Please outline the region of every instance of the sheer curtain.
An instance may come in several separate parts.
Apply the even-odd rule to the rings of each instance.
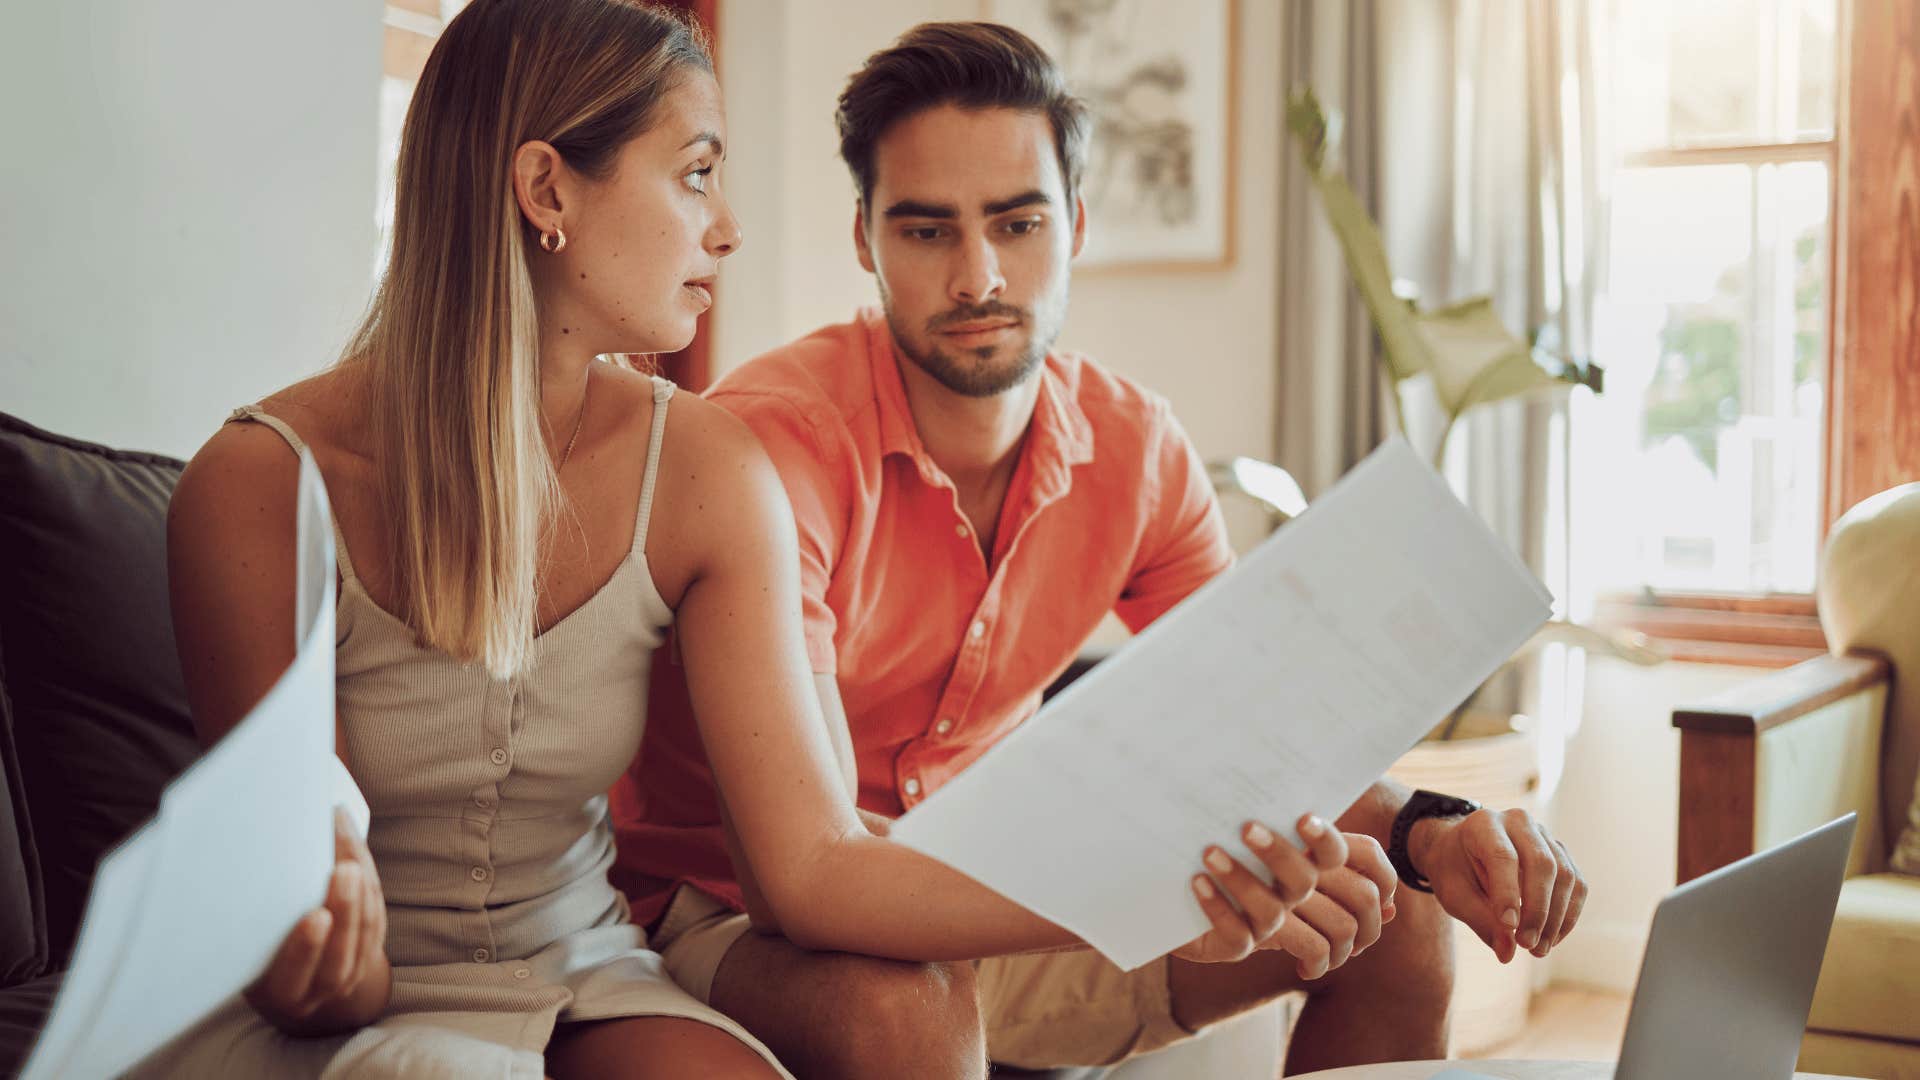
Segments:
[[[1340,250],[1307,178],[1299,149],[1291,138],[1283,138],[1278,306],[1277,462],[1293,475],[1309,498],[1316,497],[1383,440],[1391,429],[1391,408],[1373,359],[1374,339],[1364,308],[1350,285]],[[1374,0],[1291,0],[1287,14],[1282,92],[1311,85],[1330,114],[1338,112],[1344,122],[1337,161],[1360,200],[1378,216],[1379,82],[1376,28],[1380,7]]]
[[[1593,283],[1602,280],[1606,216],[1604,116],[1604,0],[1363,0],[1349,5],[1293,0],[1287,86],[1311,85],[1329,109],[1342,112],[1347,176],[1379,221],[1393,268],[1426,307],[1488,294],[1509,328],[1565,355],[1589,354]],[[1372,355],[1373,338],[1289,144],[1282,215],[1279,460],[1314,495],[1393,429]],[[1471,412],[1451,439],[1445,470],[1454,487],[1553,589],[1563,618],[1569,610],[1567,429],[1564,397],[1501,403]],[[1507,689],[1506,707],[1535,716],[1543,726],[1543,795],[1558,780],[1565,736],[1578,724],[1581,666],[1554,647]],[[1402,396],[1417,445],[1438,420],[1429,392],[1414,384]]]

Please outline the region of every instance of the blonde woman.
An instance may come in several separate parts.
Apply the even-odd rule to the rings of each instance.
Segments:
[[[933,962],[1073,944],[1070,935],[956,873],[870,834],[857,819],[823,724],[801,639],[795,535],[779,478],[751,434],[720,410],[596,355],[676,350],[691,340],[719,261],[737,249],[741,234],[717,183],[726,123],[700,34],[671,15],[623,0],[478,0],[450,23],[424,70],[402,137],[392,260],[365,322],[333,369],[236,412],[181,477],[169,524],[175,624],[196,726],[209,745],[236,724],[292,659],[295,449],[312,449],[333,499],[339,567],[337,748],[373,808],[365,847],[343,831],[329,892],[246,995],[162,1052],[147,1071],[186,1075],[786,1076],[750,1034],[675,986],[605,875],[614,854],[603,794],[631,760],[642,734],[651,653],[669,622],[677,625],[696,710],[763,920],[803,946]],[[1267,847],[1272,888],[1241,866],[1197,894],[1217,929],[1181,950],[1189,958],[1234,960],[1267,939],[1345,849],[1338,832],[1315,830],[1308,857],[1284,842]]]

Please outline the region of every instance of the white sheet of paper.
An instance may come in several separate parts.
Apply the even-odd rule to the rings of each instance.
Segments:
[[[1243,822],[1258,819],[1286,832],[1307,811],[1332,820],[1548,618],[1551,597],[1527,569],[1402,441],[1395,438],[1221,578],[1202,588],[1054,700],[1042,712],[893,826],[891,838],[941,860],[1084,939],[1120,967],[1130,970],[1203,934],[1210,926],[1187,886],[1208,843],[1218,843],[1258,867],[1237,839]]]
[[[22,1078],[116,1076],[214,1010],[259,975],[296,921],[323,900],[333,861],[334,650],[336,576],[326,492],[311,457],[303,454],[300,473],[296,605],[298,639],[294,663],[239,725],[167,788],[155,819],[102,861],[81,926],[74,962]]]

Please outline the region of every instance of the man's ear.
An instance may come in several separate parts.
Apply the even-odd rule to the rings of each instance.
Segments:
[[[512,161],[512,180],[515,198],[524,219],[536,232],[545,233],[560,225],[566,206],[565,189],[568,183],[566,166],[559,152],[546,141],[534,140],[521,145],[515,152]]]
[[[1087,229],[1087,212],[1083,197],[1076,195],[1074,202],[1074,226],[1071,256],[1077,258],[1083,250],[1085,245]]]
[[[853,235],[858,259],[863,269],[870,273],[877,273],[867,232],[865,207],[862,201],[857,199],[853,221]]]

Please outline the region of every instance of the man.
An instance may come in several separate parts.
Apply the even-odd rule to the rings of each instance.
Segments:
[[[1224,527],[1203,469],[1164,400],[1080,357],[1050,350],[1065,317],[1071,263],[1089,227],[1078,192],[1089,122],[1050,59],[1023,35],[991,24],[924,24],[869,60],[839,99],[840,146],[859,192],[852,237],[862,266],[875,275],[883,306],[743,365],[709,395],[755,430],[782,474],[799,529],[807,643],[831,729],[870,825],[877,833],[1021,724],[1109,610],[1138,631],[1232,563]],[[1543,955],[1574,926],[1587,889],[1563,849],[1521,811],[1495,813],[1378,784],[1339,819],[1355,839],[1349,874],[1333,873],[1260,952],[1238,963],[1202,965],[1169,958],[1123,974],[1088,949],[933,966],[804,951],[773,935],[748,934],[721,813],[680,684],[659,664],[646,745],[613,801],[621,848],[615,876],[681,984],[745,1024],[801,1076],[979,1075],[985,1059],[1031,1067],[1106,1063],[1165,1045],[1294,989],[1310,994],[1288,1056],[1291,1071],[1378,1060],[1443,1056],[1452,973],[1448,914],[1467,922],[1505,961],[1518,946]],[[1407,889],[1380,890],[1362,872],[1386,847]]]

